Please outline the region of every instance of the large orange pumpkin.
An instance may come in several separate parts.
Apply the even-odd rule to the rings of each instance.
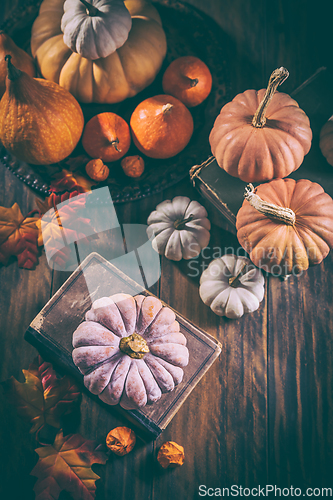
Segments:
[[[58,83],[72,93],[80,102],[115,103],[135,95],[149,85],[155,78],[161,66],[166,53],[166,39],[157,10],[148,2],[144,0],[128,0],[124,2],[132,17],[132,26],[127,41],[117,50],[105,58],[90,60],[73,51],[65,44],[61,28],[64,0],[44,0],[41,5],[39,15],[33,25],[31,37],[31,47],[32,55],[36,58],[41,74],[47,79]]]
[[[8,69],[8,75],[6,79],[6,91],[0,102],[0,139],[5,148],[17,158],[33,164],[46,165],[59,162],[71,154],[78,142],[82,133],[84,122],[83,114],[79,104],[71,94],[55,83],[42,79],[34,78],[14,67],[11,61],[11,56],[7,54],[6,58]]]
[[[244,249],[248,252],[253,263],[257,266],[271,273],[281,275],[298,274],[307,269],[312,265],[319,264],[328,254],[333,245],[333,200],[323,189],[320,185],[304,179],[297,181],[290,179],[277,179],[268,183],[260,185],[254,190],[252,185],[247,188],[243,204],[237,215],[236,223],[238,240]]]
[[[257,91],[249,90],[237,95],[232,101],[224,106],[215,122],[209,138],[212,152],[216,158],[218,165],[231,175],[239,178],[246,182],[259,182],[287,176],[301,165],[305,154],[310,150],[312,137],[309,120],[304,111],[300,109],[296,101],[287,94],[276,92],[277,87],[284,81],[289,74],[285,68],[280,68],[272,73],[267,89]]]

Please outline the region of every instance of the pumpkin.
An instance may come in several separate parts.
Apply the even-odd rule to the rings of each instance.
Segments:
[[[44,165],[55,163],[64,159],[74,150],[81,136],[84,123],[82,111],[78,103],[72,95],[57,84],[41,79],[35,79],[14,67],[11,62],[11,55],[6,56],[8,71],[8,76],[6,82],[7,89],[0,102],[0,139],[6,149],[16,157],[29,163]]]
[[[72,359],[84,376],[84,383],[88,390],[109,405],[119,404],[126,409],[139,408],[159,400],[164,392],[172,391],[176,385],[180,383],[183,377],[183,367],[187,366],[189,356],[185,337],[181,332],[173,310],[163,306],[159,299],[149,296],[138,295],[134,297],[122,293],[96,300],[85,316],[85,321],[74,331]]]
[[[301,165],[305,154],[310,150],[312,137],[309,120],[304,111],[300,109],[296,101],[287,94],[276,92],[277,87],[286,79],[289,74],[285,68],[279,68],[272,73],[266,90],[248,90],[238,95],[223,107],[215,122],[209,137],[212,152],[219,166],[232,176],[237,177],[247,182],[259,182],[287,176]]]
[[[329,164],[333,166],[333,116],[331,116],[329,120],[325,123],[321,130],[320,135],[320,140],[319,144],[321,151],[323,155],[326,159]]]
[[[132,23],[131,15],[125,6],[123,0],[92,0],[88,2],[85,0],[66,0],[64,4],[64,14],[61,20],[61,29],[64,35],[63,39],[66,45],[73,51],[91,60],[107,57],[126,42]]]
[[[89,103],[116,103],[135,95],[149,85],[155,78],[161,66],[166,53],[166,39],[157,10],[148,2],[144,0],[128,0],[124,2],[132,17],[132,26],[127,41],[116,51],[104,58],[97,59],[93,61],[74,52],[64,43],[61,22],[63,15],[64,0],[44,0],[41,5],[39,15],[33,24],[31,38],[31,54],[36,58],[41,74],[47,79],[58,83],[72,93],[80,102]]]
[[[210,223],[207,217],[207,211],[201,204],[196,201],[192,201],[187,197],[178,196],[170,200],[166,200],[159,204],[156,208],[149,216],[147,222],[148,226],[147,231],[148,236],[152,241],[152,247],[160,254],[164,254],[169,260],[179,261],[183,258],[187,260],[195,257],[208,245],[210,238]]]
[[[188,107],[193,107],[202,103],[208,96],[212,87],[212,76],[206,64],[198,58],[193,56],[184,56],[178,58],[171,63],[166,70],[163,76],[162,84],[164,93],[169,94],[177,98]]]
[[[225,255],[212,261],[206,270],[201,274],[199,293],[203,302],[210,307],[215,314],[233,319],[242,317],[244,313],[251,313],[258,309],[260,303],[263,299],[264,295],[264,278],[262,272],[253,266],[248,258],[234,255]]]
[[[6,54],[12,56],[12,62],[14,66],[30,75],[32,77],[36,76],[35,64],[31,56],[17,46],[11,38],[2,31],[0,31],[0,100],[6,89],[7,65],[5,59]]]
[[[166,159],[174,156],[184,149],[190,140],[193,132],[193,119],[189,109],[177,99],[171,96],[165,95],[157,95],[146,99],[139,104],[133,112],[130,121],[130,125],[134,144],[143,153],[149,157],[157,159]]]
[[[292,179],[277,179],[268,183],[260,185],[254,190],[253,186],[249,184],[245,194],[245,199],[236,219],[237,237],[241,245],[249,254],[251,260],[256,266],[274,274],[284,276],[292,274],[300,274],[310,266],[320,263],[328,254],[333,245],[333,200],[323,189],[319,184],[303,179],[296,181]]]
[[[118,160],[126,154],[130,146],[131,139],[129,126],[123,118],[116,114],[111,112],[104,112],[92,117],[85,126],[82,138],[82,145],[86,152],[93,158],[100,159],[107,162],[112,162]]]

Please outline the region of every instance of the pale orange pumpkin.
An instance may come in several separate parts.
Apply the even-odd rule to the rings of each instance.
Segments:
[[[34,62],[31,56],[23,50],[17,46],[11,38],[6,34],[2,31],[0,31],[0,99],[4,93],[6,89],[7,65],[5,59],[6,54],[12,56],[12,62],[15,67],[27,73],[32,77],[36,77],[36,71]]]
[[[272,73],[266,90],[248,90],[238,95],[223,107],[215,122],[209,137],[212,153],[216,158],[218,165],[231,175],[239,178],[246,182],[258,182],[285,177],[298,168],[311,147],[312,133],[309,120],[304,111],[300,109],[296,101],[287,94],[276,92],[276,88],[286,79],[289,74],[285,68],[280,68]]]
[[[147,0],[128,0],[124,2],[132,17],[132,26],[127,41],[118,49],[106,57],[93,60],[88,59],[73,51],[65,44],[63,34],[61,30],[61,22],[64,12],[63,8],[65,0],[44,0],[41,5],[39,14],[32,28],[31,41],[31,51],[36,60],[41,73],[45,78],[58,83],[72,93],[80,102],[89,103],[116,103],[133,96],[152,83],[161,67],[164,58],[166,54],[166,39],[159,14],[155,8]],[[98,35],[103,38],[103,31]]]
[[[6,81],[6,91],[0,102],[0,139],[6,149],[16,157],[29,163],[42,165],[46,165],[59,162],[71,154],[78,142],[82,133],[84,122],[83,114],[79,104],[70,93],[55,83],[42,79],[34,78],[14,67],[11,62],[11,55],[6,56],[8,68],[8,75]]]
[[[248,252],[253,263],[266,271],[279,275],[300,274],[310,266],[321,263],[333,246],[333,200],[323,189],[320,185],[304,179],[297,181],[290,179],[277,179],[267,183],[259,185],[255,191],[251,183],[246,190],[245,199],[242,206],[237,215],[236,223],[238,240],[244,249]]]
[[[193,132],[193,119],[189,109],[177,99],[171,96],[165,95],[159,95],[147,99],[143,101],[137,106],[132,115],[130,121],[130,125],[132,133],[133,141],[137,148],[148,157],[159,159],[166,159],[174,156],[184,149],[190,140]]]

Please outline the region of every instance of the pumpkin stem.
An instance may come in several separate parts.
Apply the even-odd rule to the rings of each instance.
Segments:
[[[195,215],[191,214],[185,219],[177,219],[174,223],[174,228],[178,230],[183,230],[187,222],[189,222],[195,217],[193,216]]]
[[[296,218],[294,211],[289,208],[279,206],[272,203],[267,202],[263,200],[254,192],[255,190],[254,186],[250,183],[245,189],[244,197],[256,210],[269,218],[279,221],[287,225],[293,226],[295,224]]]
[[[169,103],[166,104],[162,106],[162,110],[163,114],[168,114],[171,110],[173,107],[173,105]]]
[[[265,113],[266,115],[267,108],[272,98],[276,91],[277,87],[283,83],[288,77],[289,73],[287,69],[283,67],[281,67],[272,72],[270,77],[266,91],[265,95],[258,108],[252,120],[252,126],[259,128],[264,127],[266,120]]]
[[[80,0],[82,4],[86,7],[86,12],[88,16],[94,17],[100,15],[100,11],[94,6],[85,0]]]
[[[241,269],[239,273],[235,276],[230,277],[228,281],[229,281],[229,285],[234,288],[238,288],[237,287],[240,283],[240,278],[246,274],[249,271],[254,268],[253,266],[249,267],[248,264],[249,263],[245,263],[243,267]]]
[[[111,145],[114,147],[117,152],[121,153],[121,151],[122,150],[118,149],[119,139],[116,139],[111,141]]]
[[[145,354],[149,352],[149,348],[147,343],[143,337],[136,333],[134,333],[128,337],[124,337],[120,340],[119,349],[123,352],[129,356],[134,359],[142,359]]]
[[[198,78],[194,78],[196,79],[191,79],[190,78],[191,82],[190,84],[191,88],[195,87],[199,82]]]
[[[18,69],[11,63],[11,59],[12,59],[11,55],[6,55],[5,58],[5,60],[7,64],[7,73],[8,79],[12,81],[16,80],[21,76],[22,72]]]

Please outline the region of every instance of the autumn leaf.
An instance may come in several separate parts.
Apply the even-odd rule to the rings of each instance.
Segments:
[[[17,203],[10,208],[0,207],[0,263],[7,264],[12,255],[17,256],[19,266],[28,269],[33,269],[38,261],[38,251],[37,244],[38,230],[36,224],[38,217],[24,217]]]
[[[65,415],[71,413],[75,408],[79,398],[80,392],[76,385],[70,377],[66,376],[58,379],[51,363],[44,362],[39,355],[30,366],[28,370],[22,370],[25,377],[25,383],[18,382],[14,377],[2,382],[5,394],[11,404],[15,406],[20,416],[25,420],[32,423],[31,433],[40,431],[43,426],[47,424],[53,427],[61,428],[61,418]]]
[[[90,191],[92,186],[96,185],[96,183],[85,177],[79,174],[66,169],[63,169],[61,172],[56,174],[50,185],[50,190],[56,193],[60,193],[66,191],[77,191],[81,193],[85,192]]]
[[[48,260],[52,259],[59,267],[64,268],[71,255],[71,251],[70,244],[77,241],[86,242],[90,239],[97,237],[95,230],[90,223],[90,219],[79,215],[85,207],[86,200],[84,195],[79,196],[67,197],[70,201],[65,205],[51,209],[37,222],[38,232],[38,245],[44,245],[48,255]]]
[[[37,198],[35,198],[36,203],[41,214],[45,214],[46,212],[52,208],[56,209],[57,205],[80,194],[78,191],[73,191],[71,192],[67,191],[62,194],[58,195],[54,193],[50,193],[52,194],[44,199],[46,200],[43,201]]]
[[[86,440],[79,434],[75,434],[64,437],[61,430],[57,435],[53,444],[35,449],[39,456],[39,460],[30,474],[38,478],[34,488],[36,496],[36,500],[58,500],[61,491],[66,491],[70,493],[75,500],[94,500],[96,487],[95,483],[99,476],[92,471],[91,466],[94,463],[106,464],[107,456],[105,453],[96,450],[96,444],[94,441]]]

